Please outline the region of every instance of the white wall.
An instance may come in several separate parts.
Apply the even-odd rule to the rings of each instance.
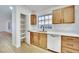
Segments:
[[[0,15],[0,32],[4,31],[9,32],[8,27],[8,23],[11,19],[12,21],[11,16],[11,15],[4,14],[4,12],[1,12]]]
[[[29,21],[30,21],[29,18],[30,13],[28,9],[26,7],[22,6],[15,6],[15,10],[14,8],[12,15],[13,13],[12,21],[13,19],[12,24],[13,22],[12,26],[13,38],[12,36],[13,42],[13,46],[14,44],[17,48],[20,47],[21,47],[21,34],[20,30],[21,26],[20,28],[20,23],[21,17],[20,19],[20,14],[22,14],[26,15],[26,26],[27,24],[26,28],[26,40],[29,44],[30,37],[29,36],[28,38],[29,34],[27,31],[28,30],[30,25],[28,24],[30,24]]]
[[[13,7],[12,14],[12,43],[15,47],[16,45],[16,7]]]
[[[12,19],[8,21],[9,23],[9,27],[8,31],[11,33],[12,33]]]

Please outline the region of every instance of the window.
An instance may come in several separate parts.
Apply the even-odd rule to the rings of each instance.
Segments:
[[[52,24],[52,15],[49,15],[49,24]]]
[[[45,27],[43,28],[50,29],[52,28],[52,15],[50,13],[49,15],[45,15],[41,16],[38,17],[39,28],[42,28],[42,25]]]

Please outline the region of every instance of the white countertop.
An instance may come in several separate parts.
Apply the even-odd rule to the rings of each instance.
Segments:
[[[43,33],[50,34],[61,35],[70,36],[79,37],[79,32],[69,32],[57,31],[49,31],[45,32],[39,31],[33,31],[29,30],[29,32],[34,32]]]

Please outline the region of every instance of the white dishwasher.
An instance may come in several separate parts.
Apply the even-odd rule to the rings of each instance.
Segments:
[[[57,52],[61,52],[61,35],[52,34],[48,34],[48,35],[47,39],[48,37],[47,42],[47,48],[50,50]]]

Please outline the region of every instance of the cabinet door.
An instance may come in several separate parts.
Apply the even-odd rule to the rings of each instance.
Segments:
[[[31,15],[31,25],[36,25],[36,15]]]
[[[38,46],[39,45],[38,34],[39,33],[33,33],[34,39],[33,37],[34,43],[34,45]]]
[[[30,32],[30,44],[33,44],[34,43],[33,36],[33,32]]]
[[[62,52],[79,52],[79,37],[75,37],[67,36],[62,36],[61,40],[62,38],[61,48]],[[65,48],[66,48],[66,49],[65,50]]]
[[[74,14],[75,9],[74,6],[70,6],[65,8],[64,9],[64,23],[74,23],[75,17],[75,12]]]
[[[79,37],[75,37],[73,38],[74,42],[74,47],[73,48],[79,51]]]
[[[32,32],[30,34],[30,43],[37,46],[39,45],[38,37],[38,33]]]
[[[39,47],[46,49],[47,47],[47,34],[39,33]]]
[[[58,10],[54,10],[53,13],[53,24],[61,24],[63,21],[63,9],[56,9]]]

